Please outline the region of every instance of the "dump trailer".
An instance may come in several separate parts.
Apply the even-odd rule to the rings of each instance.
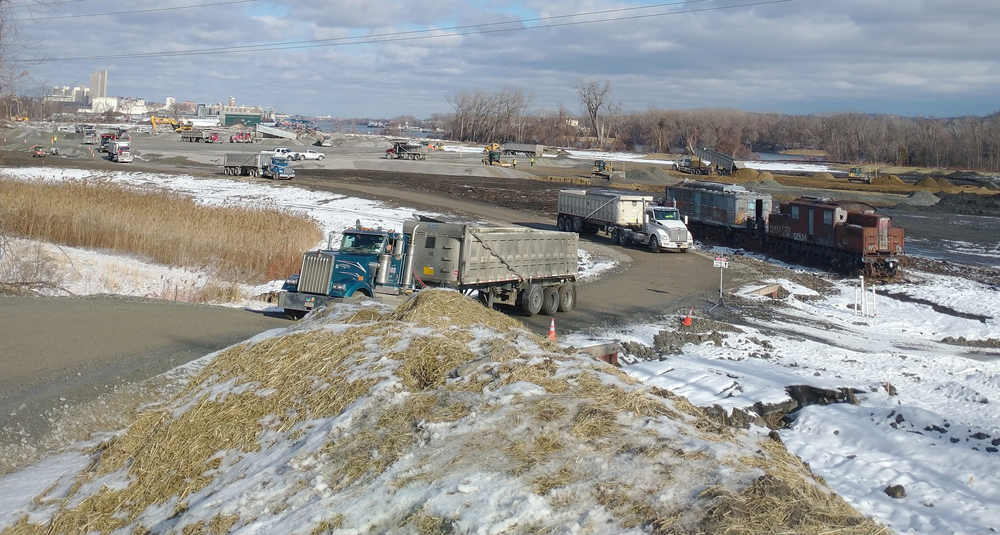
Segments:
[[[708,174],[729,175],[740,169],[745,167],[744,163],[725,154],[703,147],[696,147],[693,152],[703,163],[708,162]]]
[[[522,227],[494,227],[423,220],[404,221],[402,232],[357,226],[344,231],[339,249],[310,251],[304,254],[301,271],[287,280],[279,296],[279,305],[289,317],[300,317],[309,311],[331,302],[387,295],[403,295],[428,287],[451,288],[476,297],[486,306],[505,305],[516,306],[528,315],[572,310],[576,302],[576,279],[578,272],[578,237],[571,233],[535,230]]]
[[[406,142],[395,142],[393,148],[386,150],[386,158],[391,159],[425,160],[428,153],[428,147],[425,145]]]
[[[133,162],[133,154],[132,156],[130,141],[126,140],[117,140],[111,142],[109,146],[108,157],[110,160],[118,163],[129,163]]]
[[[557,211],[557,225],[560,230],[578,233],[606,233],[613,243],[620,245],[642,245],[648,247],[652,252],[669,251],[687,252],[693,245],[693,240],[676,207],[655,204],[653,196],[610,189],[568,189],[559,191]]]
[[[503,154],[508,155],[513,155],[522,154],[527,156],[538,157],[542,156],[545,146],[538,144],[504,143],[502,150]]]
[[[228,153],[224,155],[224,171],[226,175],[235,176],[245,176],[281,179],[293,179],[296,174],[287,157],[277,156],[267,152],[249,153]]]
[[[181,132],[181,140],[189,142],[198,142],[211,143],[219,141],[219,135],[215,132],[209,130],[194,129]]]

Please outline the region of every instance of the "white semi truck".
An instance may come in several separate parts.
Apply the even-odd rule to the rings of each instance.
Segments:
[[[568,189],[559,191],[557,225],[560,230],[581,234],[588,233],[605,232],[616,245],[644,245],[654,252],[667,251],[687,252],[693,245],[693,239],[677,208],[654,204],[654,196],[637,194],[609,189]]]

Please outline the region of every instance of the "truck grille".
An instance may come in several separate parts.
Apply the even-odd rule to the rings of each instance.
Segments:
[[[334,256],[318,251],[308,252],[304,254],[298,286],[298,292],[328,295],[334,264]]]
[[[688,239],[688,231],[685,229],[674,228],[676,229],[668,229],[668,235],[671,242],[686,242]]]

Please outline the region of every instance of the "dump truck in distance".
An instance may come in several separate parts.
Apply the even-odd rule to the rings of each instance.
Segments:
[[[693,240],[676,207],[656,204],[652,195],[643,195],[610,189],[569,189],[558,192],[557,225],[560,230],[581,233],[605,232],[616,245],[644,245],[654,252],[667,251],[687,252],[693,245]]]
[[[392,159],[425,160],[429,149],[426,145],[406,142],[395,142],[392,148],[386,150],[386,159]]]
[[[181,140],[189,142],[197,142],[212,143],[219,142],[219,137],[218,133],[208,130],[193,129],[191,130],[181,132]]]
[[[265,152],[258,153],[225,153],[223,165],[225,174],[231,176],[245,176],[281,179],[291,179],[295,177],[295,172],[286,156],[278,156]]]
[[[474,294],[485,306],[506,305],[519,307],[527,316],[539,313],[552,314],[571,310],[576,304],[576,278],[579,270],[578,237],[571,233],[535,230],[521,227],[493,227],[426,220],[404,221],[402,232],[357,226],[343,232],[340,248],[305,252],[300,273],[288,279],[279,296],[279,306],[291,317],[300,317],[309,311],[330,302],[382,295],[402,295],[427,287],[451,288],[469,295]]]

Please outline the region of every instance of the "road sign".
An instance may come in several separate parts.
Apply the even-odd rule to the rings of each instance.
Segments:
[[[714,267],[719,268],[724,268],[722,269],[728,268],[728,261],[726,257],[715,257],[714,262]]]

